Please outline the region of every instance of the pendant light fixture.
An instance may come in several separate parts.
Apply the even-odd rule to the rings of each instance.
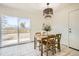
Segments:
[[[53,9],[49,7],[49,3],[47,3],[47,9],[46,7],[43,11],[43,15],[45,18],[50,17],[51,18],[53,14]]]

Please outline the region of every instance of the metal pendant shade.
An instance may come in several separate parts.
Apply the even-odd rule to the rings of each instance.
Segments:
[[[43,11],[43,15],[45,18],[50,17],[52,17],[53,13],[53,9],[48,7],[49,8],[44,9]],[[47,6],[49,6],[49,3],[47,3]]]

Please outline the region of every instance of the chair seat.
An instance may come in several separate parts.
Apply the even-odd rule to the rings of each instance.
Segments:
[[[53,40],[49,40],[48,43],[48,45],[55,45],[55,41]],[[47,40],[45,40],[42,42],[45,46],[47,44]]]

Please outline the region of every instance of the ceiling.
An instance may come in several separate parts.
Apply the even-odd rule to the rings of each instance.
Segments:
[[[37,11],[42,10],[47,7],[46,3],[4,3],[1,5],[7,6],[12,8],[16,8],[21,10],[30,11]],[[56,9],[61,5],[57,3],[58,4],[52,3],[51,2],[49,6],[55,10]]]
[[[43,10],[47,7],[46,3],[1,3],[0,5],[8,7],[17,9],[22,10],[27,12],[31,12],[29,13],[34,12],[32,13],[38,12]],[[50,5],[51,9],[52,7],[55,13],[55,11],[59,11],[60,8],[61,10],[64,6],[64,9],[66,5],[67,6],[71,5],[69,6],[74,5],[78,5],[79,7],[79,4],[75,4],[71,3],[70,4],[66,3],[50,3],[49,7]]]

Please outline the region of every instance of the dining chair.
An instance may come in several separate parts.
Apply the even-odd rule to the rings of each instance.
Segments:
[[[44,52],[43,52],[43,50],[45,50],[46,54],[48,56],[48,53],[49,51],[52,51],[53,56],[56,53],[56,46],[55,46],[55,42],[57,41],[55,40],[55,35],[48,35],[48,37],[47,38],[42,38],[42,49],[41,50],[42,50],[42,56]],[[43,49],[43,45],[45,46],[45,49]],[[42,50],[43,49],[43,50]]]
[[[61,49],[60,41],[61,39],[61,34],[56,34],[56,38],[55,36],[56,42],[56,47],[59,51],[60,53]]]

